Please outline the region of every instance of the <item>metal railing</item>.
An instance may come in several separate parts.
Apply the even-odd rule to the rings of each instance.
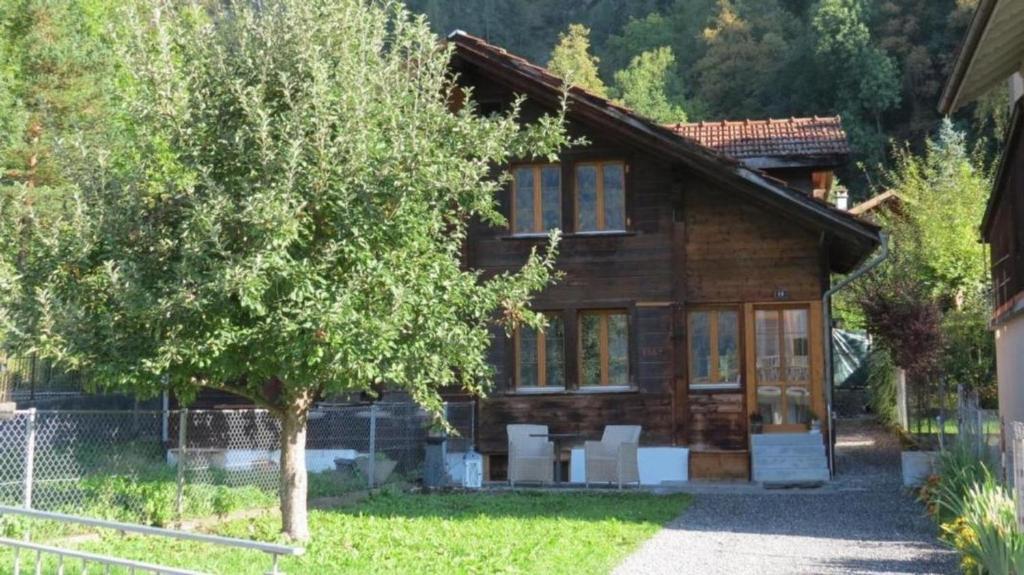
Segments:
[[[271,555],[272,565],[269,574],[280,574],[279,561],[282,556],[299,556],[304,554],[305,548],[211,535],[124,523],[71,515],[6,506],[0,506],[0,515],[15,515],[28,518],[75,524],[143,535],[169,538],[258,551]],[[108,566],[120,566],[157,573],[186,574],[194,574],[199,572],[161,566],[84,552],[65,549],[4,538],[0,538],[0,544],[15,548],[14,571],[16,575],[20,573],[20,549],[35,550],[35,572],[39,573],[42,565],[41,561],[44,554],[52,554],[58,556],[59,572],[63,570],[63,557],[69,557]]]

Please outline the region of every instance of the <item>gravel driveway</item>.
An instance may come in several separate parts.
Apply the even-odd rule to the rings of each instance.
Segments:
[[[616,575],[648,574],[745,574],[958,573],[956,555],[937,542],[936,529],[912,496],[901,490],[898,446],[887,432],[867,420],[841,420],[839,426],[838,479],[822,489],[799,491],[710,488],[695,495],[693,505],[617,568]]]

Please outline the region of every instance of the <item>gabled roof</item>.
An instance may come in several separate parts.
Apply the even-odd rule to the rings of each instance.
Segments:
[[[566,94],[569,115],[580,122],[598,125],[621,138],[623,142],[643,149],[651,154],[682,166],[708,181],[744,196],[749,202],[787,216],[795,223],[826,233],[833,241],[829,242],[829,261],[833,270],[843,273],[850,271],[871,254],[881,241],[879,228],[825,202],[788,187],[782,182],[743,165],[740,161],[680,137],[672,130],[651,121],[625,108],[576,86],[565,89],[563,80],[545,69],[474,36],[458,30],[447,37],[454,46],[454,58],[472,66],[482,74],[515,92],[524,94],[542,105],[557,107]]]
[[[1020,71],[1024,57],[1024,3],[1019,0],[980,0],[959,51],[951,74],[943,91],[938,108],[941,114],[952,113],[962,106],[983,95],[996,85],[1002,83],[1015,72]]]
[[[839,116],[799,118],[683,123],[668,125],[676,134],[737,159],[743,160],[746,165],[759,168],[810,166],[831,167],[843,164],[850,153],[848,141]]]

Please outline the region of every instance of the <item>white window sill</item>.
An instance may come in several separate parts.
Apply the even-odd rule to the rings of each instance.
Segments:
[[[577,393],[588,394],[613,393],[621,393],[637,391],[637,388],[632,386],[588,386],[582,387],[576,390]]]
[[[554,394],[565,393],[565,387],[525,387],[523,388],[517,388],[511,392],[516,395],[533,395]]]
[[[741,390],[741,384],[738,382],[724,382],[720,383],[709,383],[691,384],[688,388],[692,391],[714,391],[737,390]]]
[[[628,233],[626,229],[621,229],[617,230],[604,230],[584,231],[580,231],[574,232],[571,236],[606,236],[622,235]]]
[[[531,239],[540,239],[547,238],[550,234],[550,232],[524,232],[522,233],[515,233],[507,237],[514,238]]]
[[[517,388],[507,393],[507,395],[539,395],[562,394],[570,395],[577,394],[627,393],[636,392],[638,388],[631,386],[590,386],[572,390],[568,390],[563,387],[543,387]]]

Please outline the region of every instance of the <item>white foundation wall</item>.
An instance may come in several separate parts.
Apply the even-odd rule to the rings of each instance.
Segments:
[[[688,448],[674,447],[640,447],[638,451],[638,465],[641,485],[657,486],[663,483],[688,482],[688,466],[689,452]],[[572,448],[571,453],[569,482],[574,483],[584,483],[586,479],[585,453],[583,448]]]

